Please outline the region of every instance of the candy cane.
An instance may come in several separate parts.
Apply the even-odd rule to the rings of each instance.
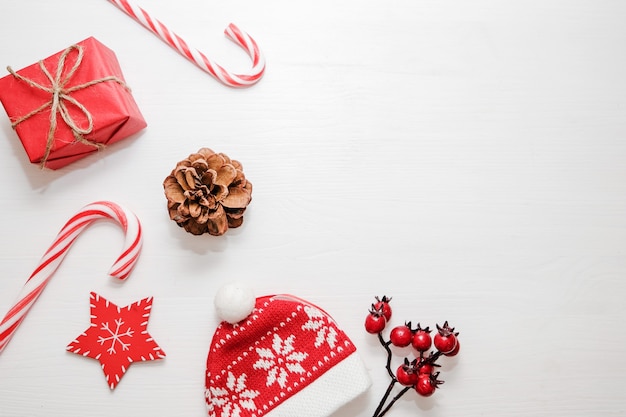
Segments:
[[[103,219],[109,219],[119,223],[125,233],[125,239],[123,251],[109,271],[110,275],[124,281],[130,274],[139,256],[142,245],[142,237],[141,226],[136,216],[131,212],[112,202],[100,201],[85,206],[68,221],[60,231],[52,244],[41,259],[37,267],[25,283],[17,299],[0,324],[0,351],[1,353],[26,315],[43,290],[50,279],[62,262],[72,244],[83,230],[96,220]]]
[[[125,0],[109,0],[128,15],[148,29],[189,60],[227,86],[236,87],[244,87],[252,85],[260,80],[265,70],[265,60],[254,39],[235,25],[231,23],[225,30],[226,36],[247,51],[253,62],[253,66],[249,74],[235,74],[226,70],[196,49],[190,48],[185,41],[176,34],[170,31],[164,24],[150,16],[145,10]]]

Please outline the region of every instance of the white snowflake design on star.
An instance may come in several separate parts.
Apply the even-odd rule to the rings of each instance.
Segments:
[[[315,307],[309,306],[304,306],[304,310],[310,319],[302,326],[302,330],[305,330],[317,332],[316,336],[315,347],[317,348],[321,346],[324,342],[328,344],[331,349],[334,349],[337,341],[337,332],[335,328],[329,325],[329,321],[325,314]]]
[[[106,337],[98,336],[98,343],[103,346],[106,342],[111,341],[111,346],[106,350],[110,354],[115,354],[117,353],[115,348],[117,343],[119,343],[123,351],[128,350],[131,345],[130,342],[125,344],[122,340],[123,337],[127,337],[132,338],[134,331],[130,327],[124,332],[120,334],[120,329],[124,322],[121,318],[115,320],[115,330],[112,330],[109,326],[109,322],[103,323],[100,325],[102,326],[100,330],[105,330],[111,335]]]
[[[212,386],[208,388],[206,394],[208,406],[208,413],[210,417],[217,417],[216,407],[221,410],[220,417],[240,417],[242,414],[242,410],[255,411],[257,407],[254,399],[260,394],[259,391],[247,388],[246,383],[246,376],[245,372],[236,378],[233,373],[229,371],[226,382],[226,388]]]
[[[307,358],[308,354],[304,352],[296,352],[294,347],[295,335],[291,335],[283,340],[278,334],[274,334],[272,342],[271,348],[257,348],[256,351],[259,356],[259,358],[252,367],[257,370],[261,369],[267,372],[267,376],[266,385],[269,387],[275,383],[279,384],[281,388],[285,388],[287,384],[287,380],[290,373],[304,374],[306,372],[300,363]]]

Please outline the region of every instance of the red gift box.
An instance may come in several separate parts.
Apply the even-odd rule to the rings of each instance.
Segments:
[[[95,39],[91,37],[44,60],[8,75],[0,79],[0,99],[31,162],[55,170],[86,156],[104,146],[122,140],[146,127],[146,123],[124,79],[114,52]]]

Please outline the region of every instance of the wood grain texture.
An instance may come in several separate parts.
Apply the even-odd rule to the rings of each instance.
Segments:
[[[4,179],[0,225],[0,310],[4,313],[62,224],[82,205],[105,198],[133,208],[144,225],[145,250],[132,276],[123,285],[106,279],[106,273],[124,240],[113,225],[96,224],[83,234],[0,358],[0,417],[147,415],[204,416],[204,368],[210,340],[217,323],[212,296],[220,285],[237,279],[250,283],[259,295],[286,292],[308,299],[330,312],[357,345],[375,382],[369,392],[333,417],[370,417],[387,385],[382,348],[362,328],[373,295],[393,295],[395,325],[407,320],[428,324],[449,320],[461,331],[462,353],[443,368],[443,388],[425,402],[407,394],[388,416],[574,417],[626,415],[625,379],[626,255],[626,55],[626,2],[585,0],[475,1],[319,1],[307,4],[280,0],[228,2],[146,0],[140,4],[199,49],[233,71],[246,70],[248,56],[224,38],[221,31],[232,21],[254,37],[268,58],[265,78],[251,89],[233,90],[220,85],[105,0],[86,2],[58,1],[4,2],[0,8],[0,64],[21,68],[92,35],[115,51],[149,127],[143,133],[57,172],[42,172],[28,161],[7,118],[0,118],[0,173]],[[255,190],[242,227],[220,238],[190,236],[168,219],[161,183],[177,162],[204,145],[240,161]],[[89,291],[95,291],[119,305],[154,295],[149,331],[168,355],[161,363],[133,364],[115,392],[110,392],[97,362],[65,352],[65,346],[89,323]]]

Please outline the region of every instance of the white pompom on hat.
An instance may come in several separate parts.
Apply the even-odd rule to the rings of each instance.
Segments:
[[[234,324],[246,318],[251,313],[255,306],[256,299],[254,293],[251,288],[241,283],[231,283],[221,287],[216,294],[214,302],[216,308],[217,314],[220,319],[229,323]]]
[[[254,302],[250,309],[250,291],[239,284],[225,286],[217,292],[215,302],[218,313],[224,321],[219,325],[213,337],[207,360],[206,386],[205,395],[209,417],[325,417],[367,390],[371,384],[369,376],[352,342],[325,311],[306,301],[290,295],[277,295],[252,298]]]

